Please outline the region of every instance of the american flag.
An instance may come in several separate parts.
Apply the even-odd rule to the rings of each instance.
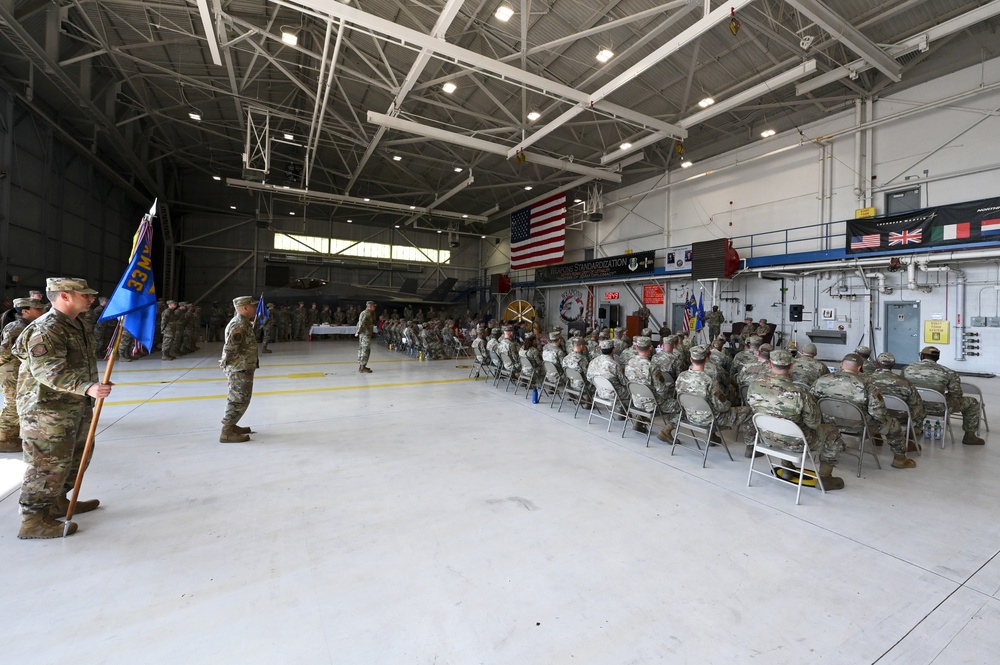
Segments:
[[[911,243],[922,243],[922,230],[907,230],[909,231],[895,232],[890,232],[888,246],[903,245]]]
[[[517,270],[531,268],[561,262],[564,258],[567,199],[566,194],[558,195],[517,211],[511,215],[511,270]]]
[[[857,249],[876,248],[880,247],[881,234],[866,234],[866,235],[851,236],[851,249]]]

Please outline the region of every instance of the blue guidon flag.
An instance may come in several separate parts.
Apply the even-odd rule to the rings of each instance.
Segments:
[[[564,257],[567,205],[567,195],[560,194],[539,202],[515,212],[511,216],[511,270],[527,269],[562,262]]]
[[[155,199],[150,211],[144,216],[134,237],[132,252],[129,265],[117,286],[111,295],[99,321],[122,318],[122,324],[142,346],[151,351],[153,347],[158,315],[152,263],[152,220],[155,216],[156,204]]]

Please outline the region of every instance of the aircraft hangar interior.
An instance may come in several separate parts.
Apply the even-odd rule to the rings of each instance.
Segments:
[[[586,663],[992,663],[1000,644],[999,454],[988,423],[1000,396],[994,356],[1000,328],[1000,0],[0,0],[0,272],[4,276],[0,357],[0,549],[6,663]]]

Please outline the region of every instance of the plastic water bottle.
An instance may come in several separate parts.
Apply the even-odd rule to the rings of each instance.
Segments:
[[[539,400],[539,394],[538,389],[536,386],[533,390],[532,397],[532,403],[534,404],[538,404]]]
[[[941,440],[942,436],[942,429],[940,421],[936,421],[934,426],[933,435],[935,440]]]
[[[932,438],[932,426],[930,420],[926,418],[924,425],[923,438],[928,440]]]

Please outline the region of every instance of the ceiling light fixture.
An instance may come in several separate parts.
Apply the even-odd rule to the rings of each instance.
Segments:
[[[599,62],[604,63],[608,62],[614,55],[613,51],[607,48],[602,48],[595,57]]]
[[[392,159],[394,160],[392,161],[401,161],[402,159],[403,158],[399,155],[393,155]]]
[[[349,219],[345,221],[349,224],[353,223],[354,222],[350,219]]]
[[[582,199],[576,198],[575,200],[574,198],[574,203],[578,204],[582,202]]]
[[[468,214],[463,214],[463,218],[468,218]]]
[[[370,200],[370,198],[366,197],[363,199],[365,202],[369,202]]]
[[[442,234],[442,230],[437,230],[438,235],[439,234]]]
[[[286,26],[281,26],[281,41],[286,44],[292,46],[296,46],[298,39],[297,34],[290,28]]]
[[[400,227],[400,225],[395,225],[394,228],[399,229]]]
[[[195,109],[189,112],[189,118],[195,121],[202,121],[202,115],[200,111]]]
[[[762,138],[768,138],[775,135],[776,131],[772,129],[767,129],[763,131],[760,134]]]
[[[238,208],[234,205],[231,205],[230,208],[231,210],[235,210]]]
[[[221,181],[221,176],[215,175],[213,175],[212,178],[216,181]]]
[[[703,109],[708,107],[714,104],[715,100],[710,97],[705,97],[698,102],[698,106]]]
[[[289,133],[284,133],[283,135],[285,140],[291,141],[294,140],[294,135]]]
[[[527,191],[531,191],[533,188],[533,186],[529,185],[527,186],[526,186],[523,188]]]
[[[458,87],[452,82],[445,82],[442,87],[444,92],[450,94],[454,92]]]
[[[527,115],[528,120],[533,122],[533,121],[537,120],[541,117],[541,113],[536,109],[532,109]]]
[[[681,167],[686,169],[687,168],[691,167],[693,165],[693,161],[687,160],[681,163]]]
[[[503,22],[506,22],[513,16],[514,12],[513,8],[509,4],[504,3],[499,6],[496,11],[494,15],[497,19]]]
[[[487,237],[486,235],[482,235],[481,237],[482,239],[486,239]]]
[[[293,211],[291,212],[289,212],[290,217],[291,216],[295,216],[297,214]]]
[[[454,167],[454,172],[458,173],[462,172],[463,169],[460,167]]]
[[[632,144],[628,142],[623,142],[620,146],[621,151],[622,150],[627,150],[632,147]]]
[[[410,210],[414,210],[415,208],[415,206],[414,205],[410,205],[409,208]]]

